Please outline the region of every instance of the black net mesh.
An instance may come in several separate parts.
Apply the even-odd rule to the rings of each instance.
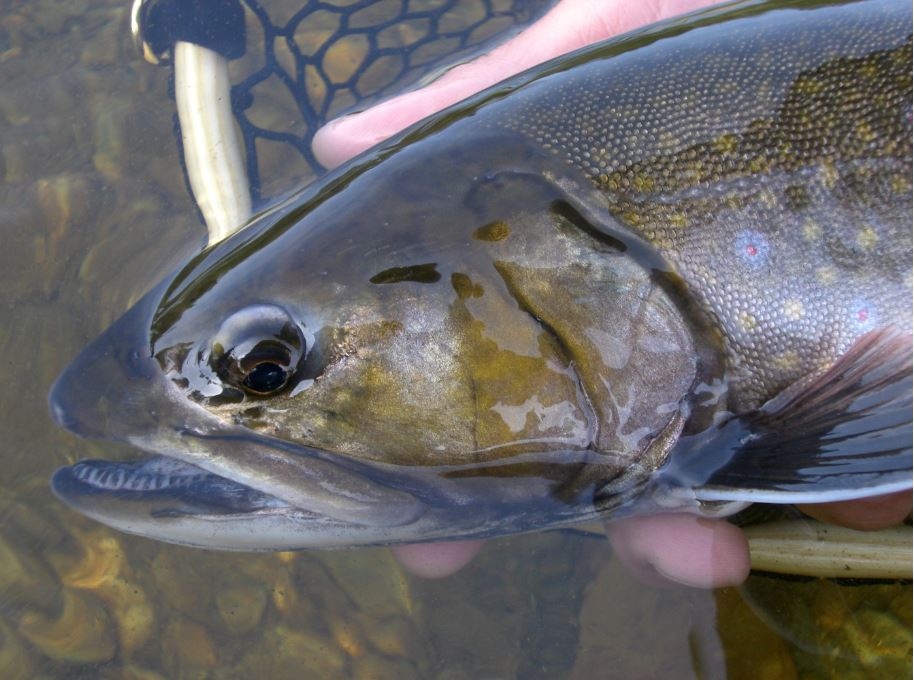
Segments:
[[[296,3],[241,0],[245,11],[246,47],[243,56],[230,62],[234,111],[242,133],[254,203],[259,205],[324,171],[311,152],[311,137],[321,124],[345,111],[363,107],[444,71],[448,65],[461,62],[541,15],[551,0],[308,0]]]

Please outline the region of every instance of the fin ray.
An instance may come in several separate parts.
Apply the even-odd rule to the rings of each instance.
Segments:
[[[908,489],[912,487],[912,385],[911,336],[893,328],[875,330],[860,338],[851,349],[826,371],[791,387],[753,413],[730,420],[712,435],[699,437],[682,459],[673,464],[672,472],[677,484],[687,483],[699,500],[736,500],[777,503],[824,502],[862,498]]]

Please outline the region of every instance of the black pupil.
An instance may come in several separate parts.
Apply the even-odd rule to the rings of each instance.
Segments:
[[[243,382],[245,386],[254,391],[260,393],[269,393],[277,390],[283,386],[286,380],[286,373],[282,366],[275,363],[265,362],[259,364],[244,378]]]

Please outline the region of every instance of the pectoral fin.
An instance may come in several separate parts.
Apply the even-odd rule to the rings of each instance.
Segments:
[[[686,442],[687,451],[675,454],[676,459],[669,472],[674,485],[691,487],[697,499],[705,501],[741,501],[779,503],[819,503],[867,497],[912,488],[912,380],[911,335],[892,329],[880,329],[864,336],[828,370],[811,380],[794,386],[752,414],[732,419],[714,433],[701,435]]]

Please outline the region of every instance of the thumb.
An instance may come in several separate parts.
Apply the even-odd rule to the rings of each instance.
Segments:
[[[715,4],[716,0],[655,0],[651,2],[632,2],[628,0],[563,0],[542,18],[510,40],[468,63],[457,66],[426,87],[387,100],[366,111],[335,120],[318,130],[313,139],[313,150],[318,160],[328,168],[338,165],[416,122],[475,93],[524,70],[567,52],[650,23],[708,5]]]

